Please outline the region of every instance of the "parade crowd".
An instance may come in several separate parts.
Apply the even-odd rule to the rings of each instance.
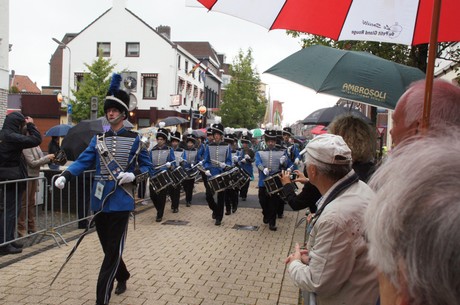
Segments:
[[[434,81],[429,131],[421,128],[424,82],[415,82],[400,99],[394,112],[391,134],[395,145],[386,159],[377,164],[375,158],[375,129],[360,118],[350,115],[339,116],[329,125],[327,134],[316,136],[305,145],[295,141],[291,129],[267,125],[263,136],[264,148],[254,145],[250,132],[238,134],[223,125],[217,116],[205,136],[198,136],[190,129],[181,134],[175,127],[168,129],[161,122],[155,136],[155,146],[149,147],[149,140],[123,127],[123,121],[128,117],[129,95],[119,88],[121,77],[115,73],[103,107],[111,129],[94,137],[88,147],[55,181],[55,187],[62,189],[74,177],[95,166],[96,171],[91,202],[93,216],[86,229],[94,224],[104,253],[96,287],[96,304],[108,304],[116,281],[115,294],[121,294],[126,291],[130,273],[122,258],[130,213],[135,207],[135,197],[144,197],[146,188],[156,211],[155,222],[163,222],[167,196],[170,196],[172,213],[178,213],[181,190],[185,193],[185,207],[193,206],[193,190],[197,181],[204,183],[211,221],[217,226],[221,226],[225,215],[237,213],[239,200],[245,201],[252,180],[257,185],[259,202],[262,209],[261,221],[276,235],[278,219],[282,219],[286,203],[294,210],[305,210],[306,240],[298,241],[293,252],[285,259],[289,276],[302,291],[304,304],[457,304],[460,297],[460,233],[459,216],[460,140],[458,130],[460,126],[460,88],[443,81]],[[46,156],[33,150],[42,140],[30,118],[14,113],[7,116],[1,135],[0,155],[4,158],[12,156],[16,166],[21,166],[22,150],[25,156],[37,154],[40,161],[28,162],[34,167],[50,162],[55,154]],[[5,204],[1,214],[0,233],[1,243],[14,239],[15,210],[11,210],[12,195],[15,190],[5,189]],[[10,243],[0,249],[4,255],[18,253],[19,246]],[[18,229],[24,231],[24,218],[20,220]],[[18,177],[0,177],[7,181]],[[8,165],[2,162],[0,170]]]

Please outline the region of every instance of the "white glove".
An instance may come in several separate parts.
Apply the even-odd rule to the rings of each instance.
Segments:
[[[299,158],[296,158],[294,162],[296,164],[294,165],[299,165],[300,163],[300,162]]]
[[[170,162],[166,162],[165,165],[166,167],[170,168],[171,167],[171,163]]]
[[[129,172],[120,172],[118,176],[119,181],[119,185],[132,182],[135,178],[135,175],[133,173]]]
[[[63,189],[65,186],[66,182],[66,178],[63,176],[58,177],[55,181],[55,186],[59,189]]]
[[[223,169],[228,166],[227,165],[227,164],[223,162],[220,162],[219,164],[222,169]]]
[[[234,162],[238,162],[238,156],[232,156],[233,163]]]
[[[242,163],[246,163],[246,159],[242,159],[241,162]]]
[[[269,169],[268,168],[264,168],[263,172],[267,177],[269,174]]]
[[[280,162],[281,164],[285,164],[286,160],[286,156],[282,156],[281,158],[280,156]]]
[[[244,157],[244,158],[249,160],[250,159],[251,159],[249,155],[247,153]]]
[[[211,172],[208,170],[206,170],[205,173],[206,176],[210,177],[211,176]]]

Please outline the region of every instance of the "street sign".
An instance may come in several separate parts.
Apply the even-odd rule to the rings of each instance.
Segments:
[[[72,105],[69,103],[67,106],[67,112],[68,114],[72,114]]]
[[[385,127],[379,127],[377,128],[380,135],[383,135],[385,131]]]

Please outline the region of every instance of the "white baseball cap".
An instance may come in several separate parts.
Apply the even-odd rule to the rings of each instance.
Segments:
[[[315,159],[323,163],[330,164],[340,164],[344,165],[352,163],[352,156],[351,151],[341,136],[330,134],[323,134],[317,136],[308,143],[305,149],[305,152]]]

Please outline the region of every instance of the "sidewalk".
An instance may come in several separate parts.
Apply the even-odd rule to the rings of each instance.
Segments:
[[[285,218],[277,220],[278,231],[272,233],[263,222],[260,208],[240,207],[236,213],[224,218],[221,226],[215,226],[204,198],[203,187],[201,183],[196,185],[192,207],[186,207],[182,197],[179,212],[173,215],[168,201],[162,224],[155,222],[156,211],[151,207],[136,215],[136,230],[131,220],[123,258],[131,274],[127,291],[119,296],[112,293],[111,305],[199,304],[206,305],[255,304],[259,305],[278,304],[298,304],[298,290],[286,274],[284,260],[295,242],[303,240],[303,226],[295,230],[295,223],[303,216],[303,212],[285,211]],[[90,233],[84,240],[53,286],[49,285],[76,241],[70,241],[69,246],[55,247],[0,269],[0,303],[5,305],[20,304],[94,304],[96,282],[102,257],[102,252],[96,233]],[[240,202],[240,206],[256,206],[258,200],[255,182],[251,182],[248,201]],[[258,226],[258,231],[234,230],[234,224]],[[187,225],[165,225],[166,220],[177,220],[188,221]],[[34,250],[30,247],[23,252]]]

